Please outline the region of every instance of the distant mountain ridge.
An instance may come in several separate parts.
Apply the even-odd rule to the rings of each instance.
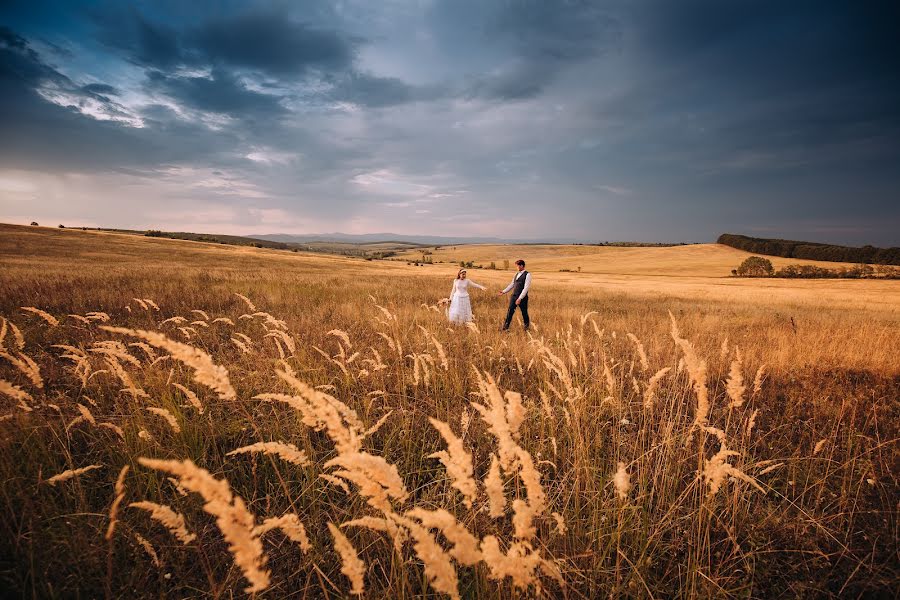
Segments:
[[[361,244],[383,242],[393,242],[432,246],[436,245],[475,244],[525,244],[548,243],[573,243],[548,240],[507,239],[494,237],[462,237],[415,235],[408,235],[393,233],[348,234],[337,232],[320,234],[269,234],[249,236],[254,238],[273,242],[306,244],[315,242],[346,243]]]

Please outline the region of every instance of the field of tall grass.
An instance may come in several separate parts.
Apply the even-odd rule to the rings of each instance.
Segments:
[[[633,296],[554,282],[552,273],[536,273],[531,301],[532,331],[496,331],[504,306],[490,294],[473,295],[476,325],[451,328],[437,302],[451,288],[450,270],[108,234],[2,227],[0,240],[0,590],[17,597],[230,597],[291,598],[730,597],[891,597],[900,583],[900,368],[898,311],[778,305],[752,300]],[[512,274],[484,272],[476,280],[498,290]]]

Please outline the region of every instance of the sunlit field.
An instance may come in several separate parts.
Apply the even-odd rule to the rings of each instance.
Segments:
[[[475,327],[449,327],[439,301],[448,295],[456,269],[451,263],[424,266],[92,232],[0,226],[0,511],[0,589],[15,597],[331,598],[690,597],[892,597],[900,581],[900,357],[900,281],[733,281],[716,247],[631,248],[616,268],[570,273],[526,247],[505,247],[481,258],[477,249],[456,248],[457,260],[530,260],[532,331],[497,331],[507,300],[494,297],[513,272],[471,269],[472,278],[490,289],[473,293]],[[733,267],[747,254],[729,248]]]
[[[395,260],[418,261],[429,259],[434,267],[445,268],[452,277],[452,264],[471,263],[487,270],[472,273],[473,277],[493,279],[488,273],[492,264],[501,269],[505,261],[512,266],[517,258],[525,259],[529,270],[547,273],[541,279],[572,286],[622,293],[630,297],[640,297],[720,300],[730,302],[757,302],[769,307],[808,308],[815,306],[826,308],[861,308],[894,311],[900,310],[900,288],[895,282],[875,281],[862,286],[851,280],[833,280],[829,281],[770,279],[763,281],[729,276],[731,271],[752,254],[719,244],[699,244],[665,247],[626,247],[534,244],[530,245],[469,245],[432,247],[400,252]],[[831,269],[852,266],[845,263],[766,257],[778,268],[793,264],[814,265]]]
[[[434,262],[440,261],[456,263],[461,260],[470,261],[487,266],[491,261],[500,266],[506,259],[512,264],[515,259],[510,259],[511,254],[526,260],[531,268],[546,271],[558,271],[562,269],[585,273],[632,275],[691,276],[707,277],[728,276],[750,253],[720,244],[696,244],[653,247],[600,246],[594,245],[550,245],[544,244],[510,245],[472,244],[474,245],[444,246],[404,250],[399,255],[404,258],[421,259],[425,250]],[[768,257],[775,267],[782,267],[789,264],[809,264],[833,266],[849,266],[844,263],[826,263],[822,261]]]

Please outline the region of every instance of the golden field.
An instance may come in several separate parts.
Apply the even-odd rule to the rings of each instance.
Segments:
[[[0,445],[0,509],[0,590],[26,597],[231,597],[249,594],[267,598],[558,597],[872,597],[893,595],[900,580],[900,432],[899,283],[888,281],[761,281],[724,278],[747,254],[713,245],[666,248],[610,248],[575,258],[533,247],[457,247],[453,259],[485,262],[524,257],[535,278],[531,295],[532,333],[496,331],[506,305],[490,293],[473,294],[477,327],[450,328],[436,301],[448,295],[456,269],[452,264],[422,266],[92,232],[0,226]],[[512,272],[470,270],[471,277],[494,291],[507,284]]]
[[[720,244],[696,244],[670,247],[626,247],[563,245],[462,245],[403,251],[397,255],[404,260],[423,260],[423,249],[431,252],[432,267],[443,268],[451,276],[461,260],[485,267],[493,263],[500,268],[507,260],[511,266],[519,258],[526,260],[528,271],[548,273],[545,278],[555,283],[609,292],[621,292],[633,297],[678,298],[760,302],[770,306],[807,307],[811,306],[900,310],[900,286],[890,281],[871,281],[860,287],[855,281],[787,280],[783,279],[751,280],[729,276],[731,271],[752,254]],[[816,265],[830,268],[851,266],[845,263],[767,257],[777,269],[790,264]],[[472,276],[496,280],[484,271],[472,271]]]
[[[531,269],[543,271],[558,271],[562,269],[585,273],[616,275],[726,277],[751,253],[719,244],[698,244],[652,247],[529,244],[525,245],[483,244],[445,246],[404,250],[398,254],[404,258],[421,259],[423,249],[431,253],[432,261],[458,263],[461,259],[486,266],[493,261],[499,266],[505,258],[512,264],[516,260],[510,256],[524,259]],[[849,266],[844,263],[834,263],[777,257],[768,257],[776,268],[791,264],[808,264],[828,266]]]

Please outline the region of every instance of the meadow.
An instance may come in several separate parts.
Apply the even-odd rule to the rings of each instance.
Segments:
[[[527,260],[535,278],[531,301],[532,331],[496,331],[506,305],[490,293],[474,293],[475,326],[449,327],[438,300],[448,295],[456,269],[450,262],[427,266],[85,231],[0,225],[0,589],[14,597],[344,598],[678,597],[891,597],[900,584],[900,356],[900,281],[733,281],[720,271],[721,247],[629,248],[614,272],[595,267],[571,274],[530,247],[498,247],[483,256]],[[471,270],[471,277],[494,292],[509,282],[512,272]],[[448,259],[479,260],[483,249],[459,246]]]

